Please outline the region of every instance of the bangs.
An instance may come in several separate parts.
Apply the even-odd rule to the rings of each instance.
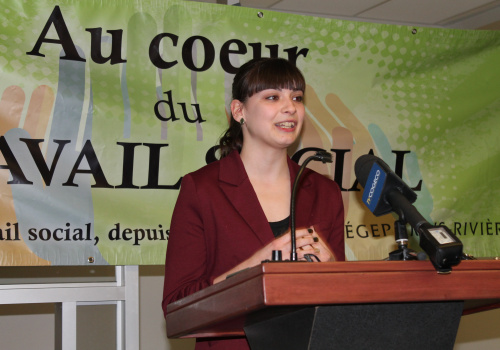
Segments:
[[[295,65],[284,59],[268,59],[261,61],[248,70],[243,78],[239,91],[233,91],[233,98],[243,101],[254,94],[267,89],[286,89],[305,92],[305,80],[301,72]]]

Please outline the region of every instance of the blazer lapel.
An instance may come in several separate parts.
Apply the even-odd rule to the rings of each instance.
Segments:
[[[272,231],[265,215],[261,207],[256,194],[247,175],[238,152],[234,151],[220,161],[220,165],[219,184],[221,189],[238,212],[263,244],[267,244],[273,237]]]
[[[272,231],[265,215],[261,207],[256,194],[247,175],[238,152],[234,151],[220,161],[220,165],[219,184],[221,189],[238,212],[263,244],[267,244],[273,237]],[[312,192],[314,187],[312,182],[308,176],[309,171],[307,168],[302,175],[295,200],[296,215],[296,228],[305,228],[310,217],[314,202],[314,196]],[[293,190],[293,184],[300,168],[299,165],[288,158],[288,166],[290,171],[291,183],[290,185]]]

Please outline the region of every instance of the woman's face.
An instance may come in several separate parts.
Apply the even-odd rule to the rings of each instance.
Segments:
[[[234,114],[236,120],[245,119],[245,125],[243,126],[244,146],[256,147],[263,146],[268,146],[276,148],[285,148],[293,144],[299,135],[303,124],[305,113],[305,108],[303,102],[304,95],[302,91],[298,90],[280,89],[267,89],[256,93],[247,99],[241,106],[240,113]]]

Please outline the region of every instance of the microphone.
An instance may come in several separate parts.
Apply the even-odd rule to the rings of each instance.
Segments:
[[[325,163],[332,163],[332,157],[331,153],[324,151],[318,151],[315,155],[308,157],[304,162],[299,170],[295,179],[292,190],[290,207],[290,211],[291,243],[291,250],[290,261],[298,261],[297,254],[296,244],[295,219],[295,199],[300,179],[305,168],[308,163],[313,160],[318,161]]]
[[[362,201],[375,216],[379,216],[395,211],[403,223],[409,223],[419,236],[421,248],[426,252],[434,266],[441,273],[451,272],[451,267],[460,263],[463,249],[463,243],[445,225],[435,226],[431,225],[418,211],[412,204],[417,198],[416,194],[399,176],[395,174],[385,162],[376,156],[367,154],[359,157],[355,164],[355,173],[358,181],[364,189]]]

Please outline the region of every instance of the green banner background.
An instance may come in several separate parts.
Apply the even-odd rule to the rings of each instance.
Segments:
[[[382,259],[394,248],[393,215],[376,218],[360,203],[361,191],[355,191],[354,161],[371,150],[391,166],[402,165],[402,177],[412,188],[420,185],[416,207],[430,222],[445,223],[464,243],[466,253],[484,257],[500,255],[499,176],[500,152],[498,132],[500,121],[500,32],[422,28],[344,21],[263,11],[261,17],[255,9],[179,1],[31,1],[23,3],[2,0],[0,46],[0,130],[4,141],[0,158],[0,265],[163,264],[170,218],[178,191],[164,186],[175,186],[183,175],[206,164],[207,154],[227,125],[226,109],[233,73],[223,70],[224,50],[241,51],[230,56],[230,65],[237,67],[254,56],[298,54],[297,61],[309,84],[306,94],[307,120],[302,141],[289,155],[309,146],[333,151],[336,162],[332,165],[311,164],[314,169],[341,182],[346,210],[346,247],[349,260]],[[9,149],[30,184],[12,184],[12,160],[7,161]],[[28,148],[26,138],[37,140],[47,168],[44,174]],[[160,33],[165,33],[158,50],[162,61],[150,58],[150,44]],[[59,8],[71,40],[62,42],[61,23],[50,22]],[[80,60],[60,59],[73,44]],[[178,62],[170,68],[157,68],[153,63]],[[418,237],[412,237],[411,247],[418,250]],[[103,37],[91,42],[99,27]],[[99,57],[108,57],[113,52],[113,59],[100,63]],[[50,25],[47,35],[42,35],[45,25]]]

